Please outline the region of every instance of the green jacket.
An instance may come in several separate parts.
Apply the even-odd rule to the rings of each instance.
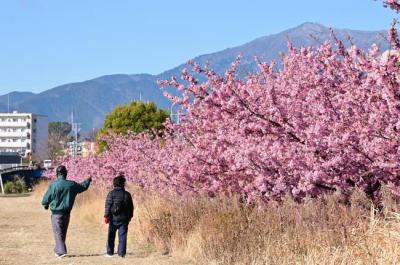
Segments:
[[[73,181],[67,180],[63,176],[59,176],[56,180],[50,183],[48,189],[43,198],[42,203],[43,206],[47,207],[49,206],[53,214],[69,214],[73,207],[76,195],[87,190],[90,184],[90,180],[86,180],[81,183],[77,183]]]

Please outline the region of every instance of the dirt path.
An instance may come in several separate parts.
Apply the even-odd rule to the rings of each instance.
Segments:
[[[10,198],[0,197],[0,264],[4,265],[19,264],[24,265],[30,264],[34,265],[39,264],[110,264],[171,265],[190,264],[171,257],[161,255],[156,253],[148,254],[145,250],[136,249],[133,245],[128,242],[128,255],[123,259],[115,257],[111,258],[107,258],[103,257],[106,235],[106,225],[102,228],[95,227],[79,224],[72,214],[67,237],[67,244],[69,255],[62,259],[54,257],[53,250],[53,240],[50,219],[50,213],[42,209],[38,198],[32,196],[28,197],[20,197]]]

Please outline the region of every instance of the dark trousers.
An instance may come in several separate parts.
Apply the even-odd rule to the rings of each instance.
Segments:
[[[126,223],[114,223],[110,220],[108,232],[107,247],[106,245],[107,250],[107,254],[112,255],[114,254],[115,238],[117,230],[118,230],[118,236],[119,240],[118,249],[118,255],[122,257],[124,257],[126,254],[127,237],[128,231],[128,224]]]
[[[65,215],[57,215],[51,214],[51,219],[54,237],[55,241],[55,245],[54,252],[58,255],[67,254],[67,250],[65,242],[69,223],[70,219],[70,215],[69,214]]]

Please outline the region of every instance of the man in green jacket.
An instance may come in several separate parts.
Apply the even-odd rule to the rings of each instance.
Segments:
[[[43,198],[42,204],[46,210],[50,207],[52,213],[51,218],[52,225],[55,242],[55,249],[54,247],[55,256],[62,258],[67,254],[67,250],[65,241],[70,218],[70,213],[73,207],[76,195],[88,189],[92,178],[90,177],[81,183],[77,183],[66,179],[67,175],[67,170],[65,166],[61,165],[56,168],[57,179],[49,184],[48,189]]]

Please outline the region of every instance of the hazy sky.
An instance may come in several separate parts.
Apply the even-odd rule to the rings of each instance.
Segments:
[[[181,0],[113,0],[0,0],[0,95],[13,90],[39,92],[65,83],[85,80],[108,74],[123,73],[129,74],[140,73],[157,74],[184,62],[193,57],[239,45],[261,36],[279,32],[306,22],[318,22],[328,26],[367,30],[375,30],[386,29],[397,14],[382,7],[381,1],[365,0],[337,0],[333,1],[309,0],[300,1],[296,0],[281,1],[265,0],[205,0],[201,1]]]

